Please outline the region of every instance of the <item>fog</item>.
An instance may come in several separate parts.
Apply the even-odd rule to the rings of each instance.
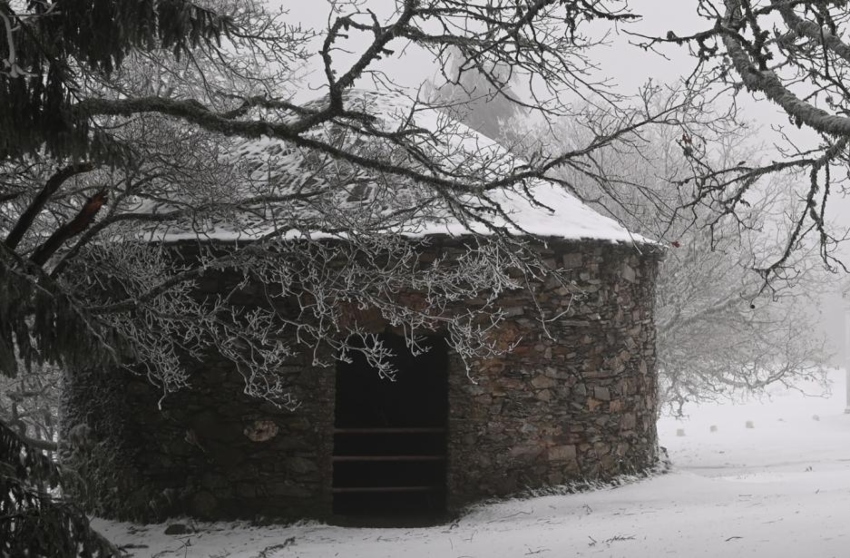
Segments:
[[[673,45],[660,45],[655,53],[637,46],[643,39],[639,36],[665,36],[669,30],[682,37],[704,29],[712,25],[696,15],[697,0],[629,0],[628,5],[631,12],[640,15],[639,19],[626,25],[614,26],[606,22],[594,22],[583,29],[589,35],[606,39],[605,44],[594,49],[590,55],[598,66],[595,78],[608,80],[613,90],[625,94],[633,94],[650,79],[657,83],[675,84],[686,78],[694,67],[694,58],[690,57],[687,48]],[[754,129],[756,147],[761,147],[767,160],[773,147],[782,141],[776,130],[780,127],[800,146],[810,145],[817,140],[813,135],[788,125],[788,119],[779,108],[762,98],[743,92],[736,96],[735,101]],[[417,47],[395,48],[394,54],[385,58],[376,67],[385,75],[363,76],[356,86],[368,89],[380,87],[376,80],[388,79],[415,92],[424,82],[437,76],[438,66],[433,55]],[[830,339],[834,364],[844,364],[844,304],[840,295],[840,284],[844,279],[844,272],[835,274],[835,289],[827,289],[816,297],[820,302],[812,306],[812,312],[820,312],[823,331]],[[271,0],[270,5],[288,11],[288,21],[319,30],[325,30],[330,23],[331,3],[326,1],[303,2],[295,0]],[[322,45],[321,38],[308,47],[315,55],[304,62],[298,73],[302,77],[295,100],[301,101],[317,97],[323,93],[324,73],[318,53]],[[349,36],[333,54],[336,69],[343,70],[368,43],[369,35],[351,30]],[[841,194],[831,197],[827,212],[836,232],[850,227],[850,200]],[[396,3],[392,0],[367,0],[361,4],[363,9],[372,10],[379,19],[391,17]],[[850,263],[850,249],[845,244],[835,253],[840,259]]]

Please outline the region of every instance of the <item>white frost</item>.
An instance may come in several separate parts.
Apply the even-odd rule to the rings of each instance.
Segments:
[[[257,139],[235,140],[222,158],[234,167],[232,199],[214,201],[231,203],[264,195],[283,196],[293,193],[322,192],[326,207],[345,208],[350,194],[347,184],[360,183],[378,193],[368,202],[389,216],[404,206],[415,207],[433,195],[429,188],[397,176],[361,169],[346,163],[330,161],[298,149],[282,141],[264,136]],[[353,108],[379,115],[377,127],[385,131],[395,130],[402,121],[436,133],[417,136],[415,148],[441,164],[442,169],[469,187],[477,188],[479,183],[499,179],[525,165],[492,140],[457,122],[437,110],[418,106],[402,95],[351,90],[348,94]],[[600,215],[555,183],[540,179],[530,179],[524,183],[530,198],[520,185],[489,191],[486,200],[468,193],[459,196],[476,214],[516,235],[530,234],[565,239],[596,239],[617,242],[649,242],[644,238],[630,233],[613,219]],[[287,209],[284,202],[279,206],[258,204],[241,210],[226,222],[219,216],[205,224],[194,215],[166,226],[153,226],[147,232],[148,238],[172,240],[203,238],[222,240],[246,240],[259,238],[287,223],[295,213],[302,221],[313,218],[321,224],[324,210],[318,205]],[[386,232],[409,237],[419,237],[436,234],[462,235],[471,233],[490,234],[482,223],[463,223],[454,218],[441,201],[436,199],[406,221],[389,223]],[[371,138],[365,139],[353,132],[330,127],[310,132],[328,141],[340,141],[348,150],[367,149],[371,156],[400,166],[421,164],[404,150]],[[283,238],[328,237],[319,227],[306,229],[298,225],[283,233]],[[166,213],[174,208],[158,202],[142,202],[128,210],[137,213]],[[507,219],[489,212],[495,203],[507,215]],[[195,199],[181,200],[183,206],[199,205]],[[263,113],[264,118],[281,118],[275,114]]]

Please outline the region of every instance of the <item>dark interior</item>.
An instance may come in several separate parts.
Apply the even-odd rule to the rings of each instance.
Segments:
[[[414,358],[402,336],[386,333],[378,336],[379,340],[395,354],[392,361],[397,371],[394,381],[380,377],[360,353],[352,352],[353,363],[339,362],[337,367],[333,467],[334,513],[338,515],[403,522],[407,519],[437,517],[445,513],[447,393],[447,378],[448,360],[446,343],[441,337],[429,337],[426,343],[431,350]]]

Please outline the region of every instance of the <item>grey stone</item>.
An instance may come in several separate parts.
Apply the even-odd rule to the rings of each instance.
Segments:
[[[175,524],[170,524],[165,528],[164,534],[169,535],[181,535],[188,534],[193,532],[186,524],[180,523],[173,523]]]
[[[302,498],[307,498],[313,495],[311,491],[303,486],[292,482],[284,482],[282,483],[276,483],[269,486],[267,493],[272,496]]]
[[[531,384],[534,388],[538,389],[551,388],[557,386],[558,382],[552,378],[545,375],[537,375],[531,380]]]
[[[576,445],[561,445],[548,448],[548,461],[568,461],[575,460],[577,456]]]
[[[637,279],[635,270],[630,266],[628,264],[624,263],[621,268],[621,276],[627,281],[631,283],[635,283]]]
[[[567,253],[562,256],[563,267],[566,269],[572,269],[581,267],[583,258],[581,253]]]
[[[318,468],[314,460],[310,460],[302,457],[294,457],[286,460],[286,465],[287,469],[299,474],[314,472],[318,470]]]
[[[635,255],[633,247],[619,244],[552,241],[544,257],[564,264],[563,284],[546,277],[531,285],[531,291],[515,288],[495,302],[511,313],[494,333],[498,349],[518,342],[515,352],[465,363],[455,352],[448,353],[449,381],[446,476],[448,507],[453,511],[482,498],[504,496],[511,491],[592,477],[608,478],[655,463],[655,335],[652,329],[654,259]],[[76,373],[66,391],[75,423],[95,417],[92,428],[101,441],[85,464],[100,479],[83,498],[83,504],[106,515],[151,519],[150,501],[166,487],[180,491],[172,506],[161,512],[173,516],[281,516],[327,519],[332,503],[335,371],[311,367],[312,354],[280,367],[284,380],[303,404],[294,414],[244,396],[244,380],[233,367],[222,362],[204,362],[191,371],[192,388],[162,400],[163,412],[157,409],[160,393],[128,374]],[[243,430],[257,421],[274,422],[278,432],[264,441],[251,441]],[[456,260],[461,251],[448,236],[438,243],[440,252]],[[447,306],[447,313],[486,301],[483,295],[478,301],[456,301]],[[97,448],[130,448],[133,455],[107,455]],[[271,303],[283,313],[293,310],[291,302],[275,299]],[[193,427],[200,446],[185,442],[186,431]],[[540,305],[548,330],[541,329],[535,303]],[[215,294],[215,270],[205,276]],[[319,359],[332,363],[333,354],[322,353]],[[254,430],[270,433],[272,428]]]
[[[277,436],[279,432],[279,428],[273,420],[256,420],[244,428],[243,433],[247,438],[254,442],[266,442]]]

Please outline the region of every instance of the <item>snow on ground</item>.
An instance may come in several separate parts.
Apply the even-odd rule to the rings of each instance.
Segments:
[[[831,397],[808,397],[796,391],[775,390],[770,396],[733,405],[707,405],[690,409],[687,420],[661,419],[658,433],[674,464],[673,472],[620,487],[578,494],[509,501],[481,507],[451,525],[428,528],[376,529],[334,527],[314,523],[285,527],[253,527],[243,524],[199,524],[197,534],[164,536],[165,525],[139,526],[99,521],[95,525],[119,545],[134,545],[128,549],[135,557],[228,558],[309,558],[313,557],[376,558],[434,558],[569,557],[596,556],[628,558],[738,556],[781,558],[822,558],[850,556],[850,415],[844,414],[845,372],[834,371]]]

